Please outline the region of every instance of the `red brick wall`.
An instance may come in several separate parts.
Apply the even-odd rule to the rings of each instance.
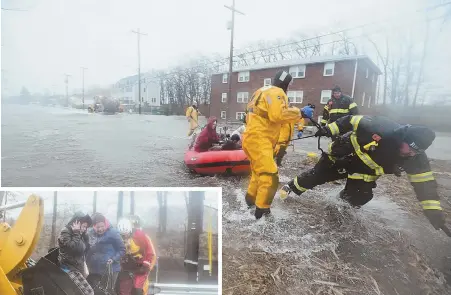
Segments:
[[[300,90],[304,91],[303,102],[297,106],[302,106],[308,103],[314,103],[317,107],[316,116],[321,115],[321,111],[322,107],[320,103],[321,91],[331,89],[335,84],[341,87],[344,94],[351,95],[354,73],[355,61],[340,61],[335,63],[335,70],[333,76],[323,76],[324,63],[312,64],[306,66],[306,78],[295,78],[289,89],[293,91]],[[250,82],[238,83],[238,73],[233,73],[232,78],[232,96],[230,106],[231,116],[235,119],[236,112],[241,112],[245,110],[247,104],[237,103],[237,92],[249,92],[249,100],[255,90],[263,86],[265,77],[273,79],[278,70],[289,70],[288,66],[284,68],[280,68],[256,70],[250,72]],[[212,75],[211,103],[210,110],[211,114],[220,118],[221,111],[225,111],[227,108],[227,103],[221,103],[221,96],[223,92],[228,93],[228,84],[222,83],[222,74]],[[371,95],[373,100],[375,96],[375,85],[371,85],[371,79],[365,79],[366,71],[366,65],[363,60],[359,60],[358,75],[356,83],[356,91],[354,96],[358,95],[356,101],[361,106],[361,97],[364,90],[367,98]],[[366,99],[365,108],[367,108],[367,99]],[[373,74],[370,69],[370,76]]]

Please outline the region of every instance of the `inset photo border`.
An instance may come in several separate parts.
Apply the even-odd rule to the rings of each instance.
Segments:
[[[14,295],[18,292],[40,292],[46,294],[76,290],[80,295],[103,294],[155,294],[172,292],[181,293],[222,294],[222,187],[207,188],[165,187],[161,188],[9,188],[0,192],[0,283],[0,294]]]

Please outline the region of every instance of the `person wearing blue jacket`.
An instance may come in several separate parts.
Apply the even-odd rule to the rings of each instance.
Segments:
[[[90,284],[94,289],[102,283],[102,286],[104,283],[102,279],[107,277],[108,285],[114,288],[117,277],[120,271],[120,258],[125,255],[126,249],[119,232],[111,226],[105,216],[99,213],[95,213],[92,217],[93,227],[88,232],[90,248],[89,249],[86,256],[86,260],[89,272],[87,279]]]

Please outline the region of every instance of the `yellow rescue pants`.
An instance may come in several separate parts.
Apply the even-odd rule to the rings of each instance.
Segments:
[[[191,118],[189,120],[190,125],[189,128],[188,136],[191,136],[196,128],[198,127],[198,122],[195,120]]]
[[[251,177],[246,195],[247,201],[253,202],[258,208],[270,208],[272,202],[277,191],[279,181],[278,174],[278,169],[274,161],[273,146],[269,140],[262,140],[262,137],[253,139],[252,135],[246,137],[243,143],[243,149],[250,161],[251,171]]]

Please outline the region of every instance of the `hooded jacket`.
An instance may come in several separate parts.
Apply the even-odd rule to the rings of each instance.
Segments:
[[[86,258],[88,269],[91,274],[103,274],[106,270],[107,261],[110,259],[114,260],[112,266],[114,272],[120,272],[120,259],[125,253],[125,246],[118,231],[111,226],[106,218],[105,219],[103,216],[106,228],[104,234],[98,235],[92,227],[88,232],[90,248],[87,253]]]
[[[217,133],[216,132],[216,128],[213,128],[213,124],[217,121],[216,117],[210,117],[206,126],[199,134],[196,139],[196,141],[194,145],[194,150],[197,152],[204,152],[211,148],[213,144],[219,142],[219,137]]]
[[[80,212],[77,212],[62,230],[58,238],[59,253],[58,258],[59,264],[63,267],[72,270],[78,271],[84,275],[85,275],[84,270],[85,256],[89,248],[89,239],[87,233],[81,233],[81,231],[76,231],[72,230],[72,225],[75,221],[86,222],[88,223],[88,227],[92,225],[91,218],[87,215]]]

